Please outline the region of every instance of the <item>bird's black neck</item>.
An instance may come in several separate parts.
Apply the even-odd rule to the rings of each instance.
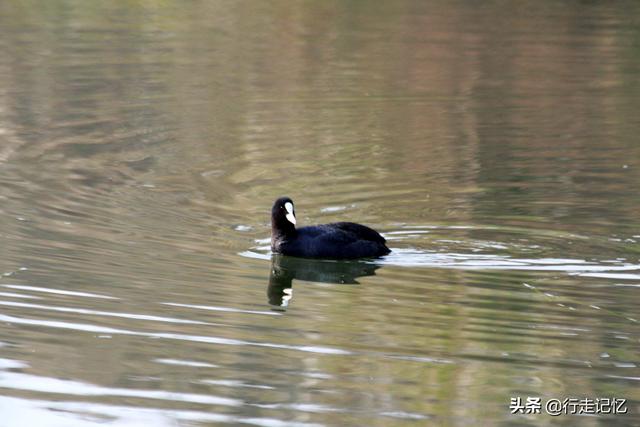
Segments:
[[[277,219],[272,219],[272,240],[284,240],[292,238],[296,236],[297,232],[295,226],[285,219],[284,221],[280,221]]]

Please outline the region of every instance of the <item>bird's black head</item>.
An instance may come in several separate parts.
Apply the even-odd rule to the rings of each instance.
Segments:
[[[296,221],[294,205],[292,200],[288,197],[281,197],[275,201],[272,210],[272,233],[277,234],[289,235],[295,233],[295,227]]]

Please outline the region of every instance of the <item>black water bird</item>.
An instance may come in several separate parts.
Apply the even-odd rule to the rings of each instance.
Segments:
[[[272,225],[271,248],[274,253],[300,257],[334,259],[372,258],[388,254],[390,251],[385,244],[386,240],[376,231],[366,226],[350,222],[341,222],[296,228],[296,219],[293,201],[287,197],[281,197],[275,201],[272,210]]]

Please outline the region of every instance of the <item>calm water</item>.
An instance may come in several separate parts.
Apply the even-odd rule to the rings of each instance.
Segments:
[[[193,426],[218,425],[297,426],[640,425],[640,120],[640,5],[636,2],[433,2],[37,1],[0,2],[0,426]],[[293,197],[301,225],[351,219],[383,231],[393,252],[378,261],[330,262],[271,256],[268,246],[270,206],[281,194]],[[510,415],[510,398],[627,398],[626,416]]]

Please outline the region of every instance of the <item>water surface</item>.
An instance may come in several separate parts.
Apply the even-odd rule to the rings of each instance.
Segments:
[[[92,2],[59,0],[0,3],[0,412],[5,426],[114,426],[237,425],[278,426],[365,425],[640,425],[640,293],[640,151],[639,10],[635,2],[358,2]],[[273,257],[269,251],[269,210],[275,198],[286,194],[295,200],[300,225],[343,220],[362,222],[383,232],[394,252],[378,260],[339,262]],[[626,416],[510,415],[510,398],[627,398]]]

